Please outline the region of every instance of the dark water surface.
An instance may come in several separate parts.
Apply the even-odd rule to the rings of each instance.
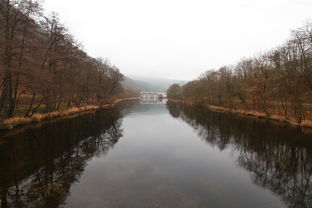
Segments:
[[[218,208],[268,208],[291,207],[308,208],[312,207],[312,135],[300,133],[299,129],[292,129],[271,124],[267,122],[211,112],[207,110],[176,105],[149,104],[135,105],[124,104],[115,109],[97,111],[99,112],[47,124],[39,128],[29,128],[19,133],[15,131],[1,137],[0,144],[0,189],[1,207],[41,207],[54,208],[58,207],[75,208]]]

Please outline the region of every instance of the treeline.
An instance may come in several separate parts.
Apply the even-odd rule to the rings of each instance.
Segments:
[[[292,32],[291,37],[285,44],[253,58],[243,58],[240,62],[233,66],[224,66],[217,70],[211,70],[204,73],[197,79],[189,82],[182,86],[176,84],[171,86],[167,92],[170,99],[178,99],[198,104],[212,105],[224,107],[232,109],[253,110],[264,114],[269,117],[273,114],[282,116],[286,119],[292,119],[300,124],[304,119],[312,120],[312,26],[312,22],[308,22],[303,26]]]
[[[39,110],[45,112],[49,112],[57,110],[63,105],[78,105],[97,102],[102,103],[112,99],[115,96],[119,96],[124,90],[120,83],[124,79],[118,68],[110,64],[108,61],[101,58],[96,59],[89,56],[84,51],[81,44],[71,35],[63,24],[61,24],[59,18],[53,13],[48,16],[43,15],[41,1],[37,0],[0,0],[0,108],[1,118],[13,117],[16,113],[19,107],[24,108],[24,117],[30,116]]]

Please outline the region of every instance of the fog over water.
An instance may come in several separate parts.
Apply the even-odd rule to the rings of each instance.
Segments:
[[[136,0],[131,1],[123,0],[91,0],[87,1],[75,0],[45,0],[45,6],[46,12],[54,11],[58,13],[62,22],[66,24],[78,40],[83,42],[86,50],[89,54],[95,57],[101,56],[109,59],[125,74],[188,80],[195,78],[201,73],[209,69],[221,67],[223,65],[234,64],[243,57],[255,55],[262,51],[270,49],[283,43],[289,38],[291,30],[301,27],[307,19],[311,18],[312,2],[308,0],[214,0],[160,0],[156,1]]]

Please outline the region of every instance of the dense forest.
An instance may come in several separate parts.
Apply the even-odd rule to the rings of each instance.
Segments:
[[[291,36],[287,42],[281,46],[251,58],[243,58],[240,62],[233,66],[224,66],[216,70],[210,70],[205,72],[197,79],[189,82],[182,86],[177,84],[171,85],[167,92],[169,99],[187,103],[221,107],[228,109],[233,109],[245,111],[253,111],[265,115],[266,117],[279,116],[286,120],[292,120],[299,124],[312,120],[312,22],[308,22],[296,30],[292,31]]]
[[[43,12],[41,1],[35,0],[0,0],[0,111],[2,119],[13,117],[17,114],[22,116],[29,117],[38,111],[43,112],[51,112],[67,106],[78,105],[85,105],[91,103],[105,103],[110,102],[117,97],[125,96],[127,94],[120,83],[124,76],[120,72],[118,68],[110,64],[106,59],[100,58],[92,58],[84,51],[82,46],[61,22],[55,13],[45,16]]]

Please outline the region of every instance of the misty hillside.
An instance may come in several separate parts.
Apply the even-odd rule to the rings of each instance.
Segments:
[[[153,86],[146,82],[137,80],[134,80],[128,77],[125,77],[123,82],[122,80],[122,84],[125,88],[126,87],[139,90],[140,91],[153,91]]]
[[[173,83],[183,84],[186,82],[184,81],[179,80],[175,80],[160,78],[143,77],[135,76],[127,76],[123,82],[122,83],[123,86],[126,87],[136,89],[140,91],[149,91],[166,92],[170,85],[175,84]]]

